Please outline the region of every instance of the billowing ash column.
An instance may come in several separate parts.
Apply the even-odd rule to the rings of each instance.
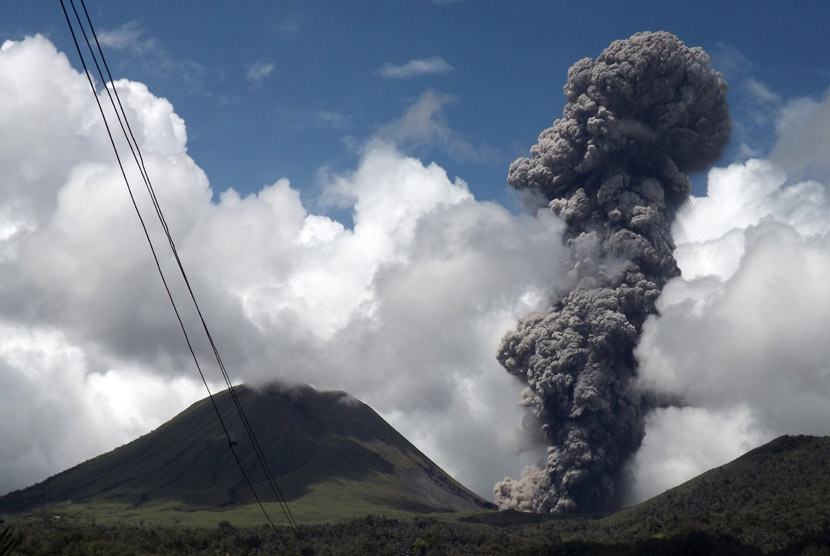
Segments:
[[[726,99],[727,86],[720,74],[712,70],[708,56],[701,48],[689,48],[669,32],[641,33],[613,43],[594,60],[582,59],[569,69],[563,117],[541,133],[530,158],[519,158],[510,166],[508,182],[528,199],[544,202],[566,221],[565,241],[571,247],[573,290],[553,295],[545,314],[531,314],[503,338],[497,358],[506,369],[527,383],[522,403],[535,415],[548,446],[547,457],[538,469],[527,469],[520,480],[505,479],[494,488],[499,505],[541,512],[582,512],[609,509],[614,505],[623,462],[638,447],[644,435],[643,404],[632,384],[637,372],[633,351],[646,316],[655,313],[655,302],[666,282],[679,274],[669,228],[675,211],[690,194],[690,182],[684,172],[703,170],[717,158],[728,140],[731,128]]]

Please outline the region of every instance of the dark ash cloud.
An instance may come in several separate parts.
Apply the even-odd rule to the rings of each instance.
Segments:
[[[494,487],[500,505],[550,513],[605,510],[618,502],[623,464],[642,442],[645,428],[643,415],[647,405],[635,387],[637,367],[633,351],[646,318],[656,312],[655,303],[665,282],[679,274],[670,227],[675,211],[688,197],[691,185],[685,173],[702,170],[715,161],[728,141],[731,127],[726,100],[726,81],[711,68],[709,57],[701,48],[690,48],[669,32],[641,33],[613,43],[595,59],[581,59],[570,69],[564,91],[567,101],[562,117],[541,133],[528,158],[519,158],[510,167],[508,181],[535,209],[546,204],[568,224],[563,238],[571,250],[572,290],[552,293],[546,312],[529,315],[504,337],[498,353],[499,363],[527,384],[521,403],[536,417],[536,426],[548,445],[547,456],[539,468],[529,470],[517,481],[507,479]]]

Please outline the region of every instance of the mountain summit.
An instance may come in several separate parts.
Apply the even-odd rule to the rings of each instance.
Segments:
[[[242,386],[234,388],[278,485],[290,505],[298,504],[305,515],[325,517],[338,507],[337,515],[386,511],[441,512],[476,510],[494,507],[451,478],[365,404],[343,392],[320,392],[308,386],[271,385],[261,388]],[[236,463],[209,398],[196,403],[154,431],[130,443],[81,464],[37,484],[0,498],[0,511],[17,512],[60,502],[125,504],[136,509],[146,505],[175,504],[183,511],[227,509],[256,502]],[[227,389],[213,397],[233,439],[234,447],[260,498],[265,502],[275,501]]]

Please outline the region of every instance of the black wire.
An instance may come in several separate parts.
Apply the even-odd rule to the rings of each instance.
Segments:
[[[231,396],[249,440],[254,448],[257,459],[264,471],[270,487],[292,529],[299,537],[299,527],[290,509],[284,496],[278,486],[266,458],[240,402],[198,303],[180,258],[154,190],[137,142],[128,121],[110,71],[96,34],[84,0],[80,1],[103,64],[107,72],[108,79],[103,75],[83,26],[81,28],[101,79],[104,83],[109,82],[119,108],[115,106],[109,87],[106,88],[108,96],[119,121],[122,131],[141,174],[149,196],[152,200],[155,211],[164,231],[183,280],[186,286],[201,323]],[[74,1],[70,0],[73,10],[75,10]],[[75,11],[76,18],[80,19]],[[122,124],[121,113],[124,119]]]
[[[298,526],[283,494],[276,482],[267,460],[238,398],[237,394],[199,306],[187,275],[179,256],[144,163],[140,149],[128,121],[116,89],[113,84],[112,90],[121,112],[125,114],[123,124],[108,87],[107,92],[135,161],[138,166],[157,215],[166,235],[168,242],[208,340],[247,435],[254,448],[256,456],[264,471],[270,487],[289,523],[296,531]],[[84,1],[80,0],[82,6],[100,56],[107,73],[108,79],[104,77],[93,53],[99,75],[104,82],[114,83],[113,78],[100,45]],[[84,31],[84,38],[89,42]],[[70,1],[74,10],[74,2]]]
[[[271,487],[299,543],[308,549],[284,497],[278,487],[260,445],[242,408],[231,381],[196,299],[179,257],[150,180],[137,142],[131,128],[101,48],[84,1],[80,1],[103,64],[106,70],[112,90],[104,85],[122,131],[141,174],[159,219],[206,334],[241,420]],[[106,116],[101,105],[63,0],[61,5],[82,64],[97,104],[133,205],[151,250],[158,271],[194,362],[225,434],[237,465],[263,513],[271,526],[284,542],[282,537],[264,507],[241,463],[230,435],[209,387],[163,272],[156,252],[125,171]],[[104,76],[91,45],[73,0],[69,0],[80,29],[83,34],[101,80],[106,84],[108,80]]]

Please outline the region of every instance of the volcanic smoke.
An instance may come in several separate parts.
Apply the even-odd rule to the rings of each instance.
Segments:
[[[499,506],[546,513],[585,512],[611,509],[618,500],[623,464],[641,444],[645,432],[644,412],[649,408],[634,385],[638,367],[633,352],[647,315],[656,314],[655,302],[667,281],[679,275],[670,226],[675,213],[688,197],[692,186],[684,172],[701,171],[716,160],[729,139],[731,126],[726,99],[727,85],[721,75],[711,69],[709,56],[700,48],[690,48],[668,32],[647,32],[614,42],[594,60],[585,57],[570,68],[564,91],[567,102],[562,117],[541,133],[528,158],[519,158],[510,165],[508,182],[538,208],[545,204],[566,222],[564,240],[570,248],[569,272],[574,284],[570,291],[552,293],[545,313],[530,314],[503,338],[497,357],[506,370],[527,383],[521,402],[532,414],[549,448],[541,466],[525,469],[520,480],[506,479],[493,488]]]

